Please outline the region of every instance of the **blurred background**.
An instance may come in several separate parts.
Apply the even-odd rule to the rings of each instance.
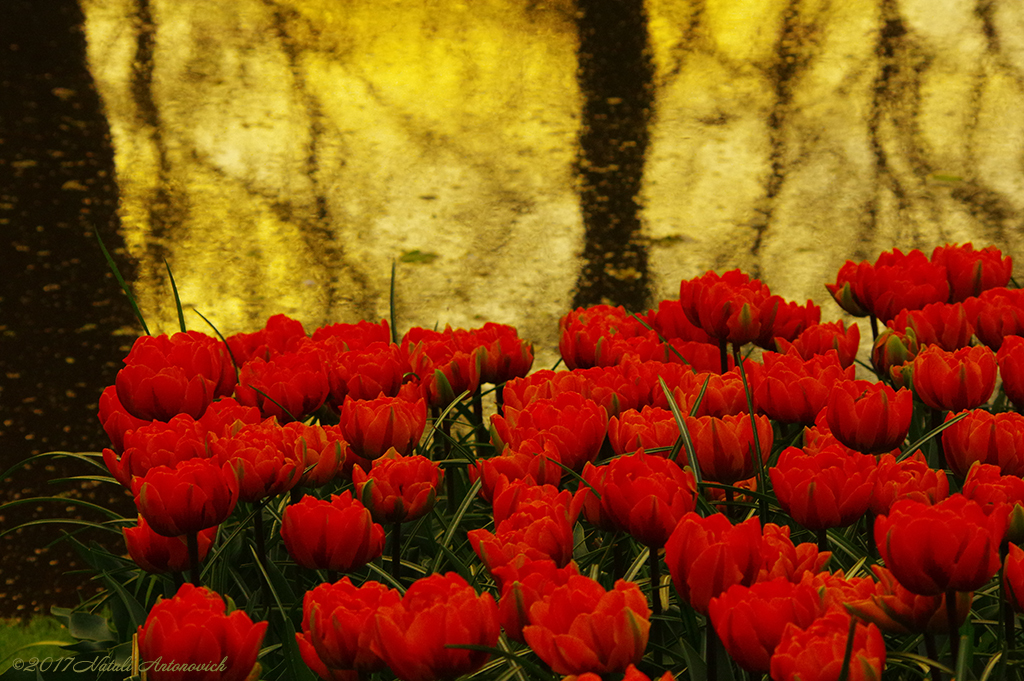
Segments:
[[[164,262],[171,266],[186,310],[197,309],[226,334],[257,329],[272,314],[283,312],[313,328],[327,323],[386,317],[391,268],[395,262],[398,327],[509,323],[537,343],[539,368],[555,363],[559,317],[576,306],[607,302],[640,311],[678,293],[678,282],[712,269],[743,268],[789,299],[822,303],[825,320],[840,316],[824,288],[846,259],[873,259],[882,251],[971,241],[1020,256],[1024,208],[1024,6],[1016,0],[561,0],[231,0],[5,0],[0,17],[0,214],[5,271],[0,296],[0,468],[47,450],[100,450],[104,444],[95,405],[138,331],[95,243],[97,229],[134,285],[153,331],[173,331],[177,324]],[[0,538],[0,616],[76,603],[73,556],[43,548],[58,532],[42,526]],[[132,512],[130,498],[86,485],[46,486],[47,479],[88,472],[79,466],[48,459],[10,473],[0,492],[3,501],[59,492]],[[76,509],[59,501],[17,506],[1,514],[0,528]],[[190,328],[207,330],[199,316],[185,312]]]

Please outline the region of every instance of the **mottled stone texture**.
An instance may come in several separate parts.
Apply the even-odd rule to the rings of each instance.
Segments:
[[[396,259],[399,327],[506,321],[553,351],[558,316],[587,296],[637,305],[676,294],[679,279],[738,266],[762,277],[776,292],[795,299],[827,300],[823,285],[846,259],[872,258],[883,250],[971,240],[1019,255],[1024,190],[1024,3],[1008,0],[630,0],[625,15],[602,20],[597,1],[409,0],[83,0],[91,67],[111,122],[127,246],[140,261],[138,288],[147,314],[171,330],[175,320],[162,260],[169,260],[185,304],[205,313],[226,333],[254,327],[273,312],[288,312],[310,325],[387,315],[390,265]],[[600,128],[625,131],[607,156],[587,152]],[[621,249],[604,242],[598,219],[625,230]],[[640,82],[617,93],[614,63]],[[601,173],[636,188],[602,187]],[[620,42],[606,37],[611,19],[622,27]],[[617,204],[606,212],[594,208],[601,195]]]

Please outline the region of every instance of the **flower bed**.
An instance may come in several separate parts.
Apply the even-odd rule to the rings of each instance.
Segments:
[[[710,678],[837,679],[974,677],[1002,678],[1019,670],[1014,620],[1024,596],[1024,415],[1024,297],[1009,284],[1012,266],[996,249],[964,246],[882,254],[875,263],[846,263],[828,289],[847,313],[871,319],[871,364],[856,358],[861,329],[840,321],[822,323],[817,305],[788,303],[739,270],[682,281],[679,296],[640,316],[608,305],[576,310],[562,318],[560,351],[567,370],[534,371],[532,346],[511,327],[490,323],[477,330],[410,330],[399,340],[388,321],[329,325],[308,333],[298,321],[275,315],[261,330],[224,339],[194,331],[139,338],[99,406],[110,449],[76,455],[97,469],[92,478],[123,487],[135,500],[140,516],[93,523],[124,536],[124,555],[73,541],[108,589],[74,612],[59,611],[84,638],[77,650],[128,653],[134,635],[148,679],[355,679],[552,678],[593,674],[606,678]]]

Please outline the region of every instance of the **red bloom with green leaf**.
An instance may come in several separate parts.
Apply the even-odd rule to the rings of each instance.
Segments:
[[[182,681],[184,672],[176,670],[168,671],[160,668],[165,665],[217,665],[224,662],[226,670],[211,672],[220,681],[242,681],[259,676],[257,658],[268,622],[253,623],[243,610],[235,610],[227,615],[224,599],[212,590],[186,583],[180,587],[172,599],[159,599],[150,611],[144,624],[138,628],[140,660],[145,663],[163,662],[149,667],[148,677],[154,681]]]
[[[781,453],[777,466],[771,468],[769,472],[780,506],[805,528],[816,530],[847,526],[859,520],[869,508],[874,488],[877,465],[874,456],[854,453],[832,444],[817,452],[810,452],[794,447],[788,448]]]
[[[792,349],[785,355],[767,352],[763,353],[764,370],[758,383],[752,386],[756,406],[772,419],[789,423],[813,424],[818,414],[827,404],[831,388],[836,381],[854,379],[853,366],[843,369],[834,350],[806,361]]]
[[[426,426],[427,414],[426,401],[422,399],[412,402],[399,398],[380,396],[372,400],[346,400],[341,410],[339,427],[346,441],[357,456],[372,460],[384,455],[389,449],[394,448],[403,456],[410,455],[418,443]]]
[[[713,416],[694,417],[684,416],[703,479],[724,484],[730,484],[753,477],[757,471],[758,445],[760,449],[760,459],[763,464],[768,460],[773,445],[773,429],[768,418],[761,415],[754,416],[757,438],[755,444],[754,430],[749,413],[718,418]],[[681,451],[681,460],[685,460],[685,452]]]
[[[985,346],[968,347],[951,352],[932,346],[921,351],[913,361],[912,370],[912,381],[913,391],[920,400],[933,409],[957,412],[978,407],[986,403],[994,391],[997,373],[997,362],[995,353]]]
[[[720,276],[712,271],[694,279],[682,281],[680,289],[680,298],[682,309],[691,322],[698,326],[717,342],[728,342],[738,347],[762,337],[766,339],[772,338],[778,308],[782,301],[780,297],[771,294],[769,288],[759,280],[753,279],[739,270],[732,270]]]
[[[185,572],[193,567],[189,558],[185,537],[168,537],[155,533],[143,517],[139,515],[136,527],[123,527],[123,533],[129,556],[139,567],[148,572],[156,574],[168,572]],[[201,563],[206,557],[219,529],[215,526],[198,532],[198,558]]]
[[[920,595],[936,595],[949,591],[974,591],[983,586],[996,574],[1000,565],[998,548],[1005,532],[1009,506],[1000,507],[987,516],[980,505],[958,493],[932,506],[908,499],[895,502],[888,515],[877,517],[874,528],[876,543],[886,566],[906,589]]]
[[[377,523],[407,522],[422,517],[434,507],[437,491],[443,479],[443,472],[437,464],[423,456],[402,457],[395,449],[391,449],[383,456],[374,460],[371,470],[368,474],[358,467],[354,468],[352,473],[356,496],[370,511]]]
[[[723,514],[713,514],[703,518],[695,513],[688,513],[680,521],[666,545],[665,559],[675,587],[681,598],[699,612],[706,615],[710,599],[719,595],[735,583],[747,586],[755,582],[763,564],[761,527],[758,518],[751,518],[735,526]]]
[[[831,611],[804,628],[788,623],[770,661],[771,678],[777,681],[837,681],[842,676],[851,627],[851,615],[841,611]],[[854,624],[852,646],[848,663],[847,680],[852,681],[880,681],[886,658],[886,650],[881,631],[875,625],[859,623]]]
[[[940,246],[934,249],[931,258],[932,262],[945,267],[950,288],[950,302],[963,301],[972,296],[978,296],[985,290],[1006,286],[1012,276],[1012,258],[1008,256],[1004,257],[999,249],[992,245],[976,251],[972,243]]]
[[[492,647],[496,646],[500,633],[497,604],[489,594],[478,595],[459,574],[450,572],[444,575],[436,574],[418,580],[407,590],[400,603],[379,608],[368,625],[372,630],[371,648],[401,681],[428,681],[449,680],[476,671],[487,662],[490,653],[448,646],[466,645]]]
[[[859,452],[873,454],[887,452],[901,446],[909,431],[913,414],[913,394],[904,387],[897,392],[883,383],[875,383],[868,381],[842,381],[833,385],[827,405],[826,416],[830,431],[844,445]]]
[[[163,536],[174,537],[197,532],[220,524],[232,513],[239,499],[239,484],[234,469],[210,459],[191,459],[178,463],[174,467],[158,466],[151,469],[142,477],[133,477],[131,487],[137,508],[153,530]]]
[[[368,509],[352,496],[351,490],[338,495],[332,495],[329,501],[306,495],[298,502],[286,507],[282,516],[281,536],[287,550],[292,559],[301,566],[310,569],[322,569],[346,572],[361,568],[367,563],[381,556],[383,552],[385,535],[382,527],[374,522]]]
[[[646,598],[636,584],[619,580],[611,591],[607,591],[597,582],[586,576],[570,576],[566,584],[553,590],[530,608],[530,625],[523,627],[523,635],[530,648],[557,674],[583,674],[589,672],[600,674],[622,673],[627,666],[641,661],[648,642],[650,610]]]

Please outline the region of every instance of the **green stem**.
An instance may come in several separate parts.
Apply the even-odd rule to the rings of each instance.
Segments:
[[[727,346],[728,342],[727,339],[720,339],[719,341],[720,357],[721,373],[724,374],[728,372],[728,351]]]
[[[872,339],[873,341],[877,340],[878,336],[878,321],[875,315],[871,313],[870,318],[870,322],[872,333]]]
[[[949,628],[950,646],[952,657],[951,667],[955,669],[958,663],[960,638],[957,623],[957,591],[950,589],[945,592],[948,624]]]
[[[824,552],[829,550],[828,537],[827,533],[827,529],[824,528],[817,530],[817,538],[818,548],[819,552]]]
[[[263,507],[260,503],[254,516],[253,521],[253,527],[255,536],[256,552],[262,566],[266,568],[266,553],[264,537]]]
[[[197,587],[201,585],[200,580],[198,538],[198,532],[190,532],[186,534],[186,541],[190,564],[190,580],[193,585]]]
[[[925,633],[923,636],[927,655],[929,659],[938,662],[938,653],[934,635],[930,633]],[[937,666],[931,665],[930,668],[930,673],[933,681],[944,681],[941,672]]]
[[[396,581],[400,581],[401,565],[401,531],[402,525],[401,521],[397,521],[393,524],[391,536],[392,545],[391,566],[391,574]]]
[[[472,408],[474,419],[474,427],[476,434],[476,457],[485,457],[485,448],[489,441],[489,433],[484,424],[483,406],[481,389],[479,388],[473,393],[472,400]]]
[[[936,443],[937,459],[937,468],[940,470],[946,470],[947,468],[942,441],[942,435],[940,434],[932,439]],[[943,411],[929,408],[930,420],[930,425],[929,430],[933,430],[941,426],[943,422]]]
[[[717,681],[718,675],[717,671],[718,663],[718,649],[720,645],[718,637],[709,619],[706,625],[706,635],[705,658],[708,681]]]

